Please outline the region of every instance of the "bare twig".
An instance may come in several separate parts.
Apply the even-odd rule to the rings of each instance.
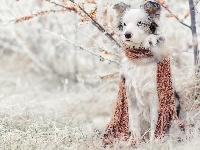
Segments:
[[[14,19],[1,23],[3,24],[12,23],[10,22],[18,23],[32,19],[35,17],[45,15],[46,14],[59,12],[72,11],[76,12],[76,10],[71,7],[66,7],[65,9],[57,10],[45,10],[30,14],[31,15],[27,15],[16,19]]]
[[[177,20],[178,22],[187,27],[190,29],[192,28],[190,26],[186,24],[182,21],[175,15],[173,15]],[[159,4],[164,8],[171,14],[173,14],[171,10],[170,10],[165,6],[163,4]]]
[[[110,35],[112,34],[110,34],[105,30],[107,29],[105,29],[95,20],[80,6],[78,5],[72,0],[69,1],[72,2],[72,3],[77,5],[81,11],[85,14],[86,14],[86,16],[90,18],[92,22],[93,25],[98,28],[98,30],[105,34],[108,38],[112,41],[119,47],[121,47],[121,45]],[[57,2],[53,2],[50,0],[44,0],[50,3],[54,4],[63,8],[65,8],[67,7],[61,4],[55,3]]]
[[[73,27],[76,31],[85,36],[94,42],[98,47],[100,52],[104,52],[106,54],[112,55],[117,57],[120,58],[120,55],[115,53],[112,53],[108,51],[106,51],[104,47],[98,44],[98,42],[93,38],[89,36],[81,31],[74,27]]]
[[[18,23],[24,21],[29,20],[35,17],[47,14],[52,13],[60,12],[64,12],[68,10],[69,11],[77,11],[75,10],[70,7],[67,7],[69,8],[58,10],[48,10],[42,11],[29,15],[27,15],[23,17],[13,20],[14,21],[16,22],[14,23]]]
[[[41,62],[35,54],[31,51],[29,49],[27,46],[28,45],[23,42],[25,41],[20,38],[17,38],[16,42],[18,42],[22,49],[25,53],[25,55],[26,53],[28,57],[29,55],[29,57],[36,65],[37,66],[44,71],[50,72],[50,69]],[[17,33],[18,37],[20,37],[20,33]]]
[[[58,35],[54,33],[47,30],[44,31],[48,33],[49,33],[56,37],[60,38],[62,40],[72,44],[76,46],[77,47],[78,47],[82,50],[86,51],[97,57],[99,57],[100,61],[108,60],[107,61],[117,64],[118,65],[120,64],[112,60],[105,58],[100,55],[93,52],[88,49],[85,48],[81,45],[67,39],[63,36],[62,35]]]
[[[2,52],[3,54],[5,50],[8,49],[15,52],[20,53],[21,53],[20,48],[15,45],[16,44],[10,44],[12,43],[6,40],[0,39],[0,43],[1,47],[3,47],[3,49],[1,49],[0,55],[1,57]]]
[[[145,135],[150,132],[150,128],[148,129],[147,129],[143,135],[140,137],[144,139]]]
[[[200,0],[199,0],[194,4],[193,8],[197,6],[197,5],[200,1]]]
[[[107,75],[103,75],[97,76],[101,79],[106,79],[115,77],[115,75],[119,75],[119,72],[114,72],[116,73],[105,74]]]

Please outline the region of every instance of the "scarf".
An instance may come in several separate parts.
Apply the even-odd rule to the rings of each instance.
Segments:
[[[169,130],[172,120],[176,122],[181,130],[184,131],[184,127],[177,116],[176,112],[174,91],[172,85],[172,80],[170,66],[170,61],[169,57],[166,57],[162,60],[157,62],[157,89],[158,93],[159,105],[158,118],[155,133],[155,137],[160,137],[166,133]],[[122,75],[119,82],[119,89],[118,96],[115,107],[113,116],[112,116],[110,121],[107,126],[103,137],[103,145],[105,146],[110,144],[110,145],[114,144],[116,140],[127,140],[129,137],[129,121],[128,106],[128,102],[126,94],[125,79]],[[154,57],[154,53],[149,50],[145,49],[136,49],[128,47],[124,44],[123,45],[126,57],[130,60],[135,60],[145,58],[149,58]]]

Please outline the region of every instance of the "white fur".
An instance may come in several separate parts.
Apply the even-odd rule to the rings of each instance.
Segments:
[[[125,13],[124,17],[123,18],[123,23],[126,23],[126,26],[124,26],[123,35],[122,33],[121,39],[127,43],[128,44],[129,44],[139,47],[141,42],[143,42],[143,40],[147,35],[144,31],[137,26],[138,19],[139,20],[144,20],[147,16],[147,14],[141,9],[131,9],[126,12]],[[132,34],[132,35],[131,39],[126,39],[124,35],[127,32],[131,32]]]
[[[140,48],[138,47],[150,48],[155,52],[156,56],[155,58],[148,58],[130,61],[127,57],[123,59],[121,65],[121,73],[125,78],[127,91],[128,103],[129,105],[130,127],[132,138],[136,139],[140,137],[142,133],[144,133],[150,127],[150,137],[151,141],[154,137],[154,134],[157,122],[159,105],[158,99],[156,74],[157,70],[157,59],[160,59],[162,54],[162,45],[157,45],[157,41],[161,36],[145,33],[141,28],[137,26],[138,21],[147,19],[147,14],[141,9],[131,9],[126,11],[122,19],[122,20],[126,25],[123,30],[121,37],[120,35],[121,40],[131,47]],[[124,36],[126,32],[132,32],[132,37],[128,39]]]
[[[131,61],[126,58],[125,57],[122,61],[121,66],[121,71],[124,76],[126,80],[126,85],[128,101],[129,105],[130,127],[131,132],[137,137],[134,138],[139,138],[142,132],[146,132],[144,131],[149,127],[143,126],[143,123],[147,123],[150,128],[151,126],[151,138],[153,138],[156,125],[158,116],[158,102],[156,78],[157,63],[156,62],[149,59],[150,62],[146,61],[144,64],[144,60],[139,61],[135,62]]]

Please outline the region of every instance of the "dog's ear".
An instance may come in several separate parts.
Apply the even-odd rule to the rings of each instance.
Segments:
[[[144,3],[144,4],[140,6],[151,18],[152,20],[157,19],[161,18],[160,17],[161,5],[158,3],[154,1],[150,0]]]
[[[131,6],[122,2],[115,4],[111,7],[115,10],[116,14],[116,28],[120,30],[121,32],[123,29],[123,25],[122,21],[121,21],[125,11],[126,11],[126,10],[131,8]]]
[[[122,17],[124,13],[127,9],[131,7],[130,5],[123,3],[125,2],[122,2],[112,5],[112,9],[116,9],[115,10],[118,16]]]

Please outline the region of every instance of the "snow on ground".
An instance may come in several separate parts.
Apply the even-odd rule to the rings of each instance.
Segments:
[[[79,83],[75,84],[65,82],[62,80],[43,73],[39,73],[33,70],[35,66],[26,58],[17,57],[12,55],[4,56],[0,61],[0,133],[0,149],[11,150],[21,149],[26,150],[41,150],[45,149],[48,150],[80,150],[89,149],[91,150],[104,149],[101,145],[101,141],[102,133],[112,113],[114,101],[117,95],[118,86],[116,81],[104,81],[100,82],[95,87],[88,84]],[[147,143],[143,143],[137,148],[142,150],[151,149],[186,150],[190,149],[195,150],[200,149],[200,136],[199,132],[200,122],[199,120],[200,116],[199,110],[196,106],[196,104],[191,101],[191,105],[190,109],[187,113],[187,119],[195,123],[195,127],[191,128],[187,128],[185,136],[174,127],[168,136],[160,140],[156,140],[154,144]],[[134,149],[123,145],[116,148],[117,149]]]
[[[116,83],[102,83],[93,89],[91,86],[86,86],[81,83],[76,85],[64,84],[60,81],[54,78],[49,78],[43,74],[39,74],[32,71],[30,66],[24,66],[24,64],[18,60],[15,62],[9,61],[13,59],[5,56],[0,63],[1,68],[0,71],[1,76],[0,79],[0,99],[1,103],[0,108],[0,149],[75,149],[84,143],[89,146],[93,146],[93,141],[103,129],[108,121],[110,114],[109,115],[112,101],[116,95]],[[104,92],[104,96],[100,96],[103,94]]]

